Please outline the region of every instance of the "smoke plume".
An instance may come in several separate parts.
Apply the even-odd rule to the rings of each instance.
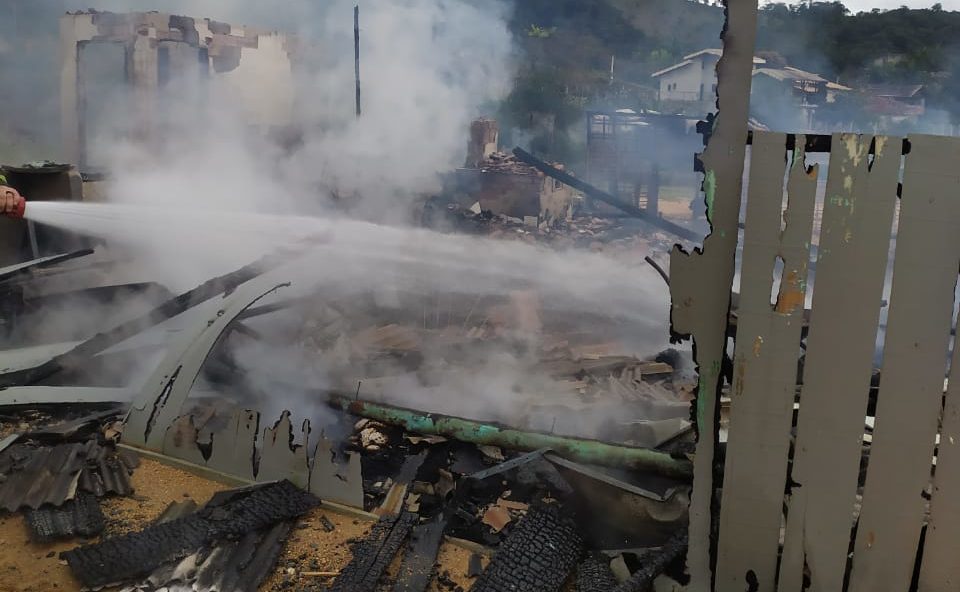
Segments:
[[[235,335],[222,344],[241,384],[228,385],[227,393],[252,392],[260,409],[271,414],[280,406],[294,408],[295,420],[320,413],[309,402],[316,389],[341,388],[374,375],[393,385],[389,400],[430,408],[432,400],[447,413],[503,419],[528,406],[525,398],[557,390],[555,378],[531,369],[545,338],[538,329],[500,325],[500,346],[466,347],[452,368],[448,351],[437,341],[447,326],[484,329],[483,320],[519,292],[534,292],[546,326],[565,325],[599,340],[600,327],[629,344],[621,354],[654,355],[667,344],[668,294],[658,275],[640,261],[626,265],[602,254],[571,250],[559,252],[514,241],[494,241],[413,228],[406,223],[419,200],[439,191],[441,174],[463,164],[469,121],[504,96],[512,80],[513,56],[504,3],[457,0],[399,0],[360,4],[362,117],[355,117],[353,101],[353,3],[338,0],[316,9],[309,2],[283,4],[282,17],[264,15],[262,7],[232,3],[190,3],[188,14],[262,26],[287,26],[307,39],[312,60],[288,73],[265,72],[246,81],[241,96],[214,77],[205,82],[185,74],[169,81],[160,102],[163,133],[146,145],[125,127],[135,122],[131,111],[113,109],[114,121],[100,128],[96,152],[109,168],[108,205],[30,204],[28,215],[36,221],[80,231],[136,253],[139,263],[175,293],[249,262],[278,247],[309,241],[311,255],[289,271],[297,296],[307,296],[312,305],[292,309],[286,316],[247,321],[262,337],[260,344]],[[401,319],[422,318],[419,330],[430,335],[418,372],[392,359],[369,364],[327,335],[292,334],[290,328],[318,323],[320,303],[351,302],[351,306],[332,306],[347,335]],[[250,101],[277,104],[278,93],[285,93],[294,88],[288,137],[278,144],[251,123]],[[96,7],[118,11],[144,9],[135,2],[101,2]],[[117,88],[110,101],[124,105],[123,89]]]

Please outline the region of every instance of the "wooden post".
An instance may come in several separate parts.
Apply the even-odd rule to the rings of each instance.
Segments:
[[[360,76],[359,55],[359,6],[355,4],[354,13],[354,38],[355,60],[355,105],[356,117],[359,118],[361,114]]]
[[[660,170],[658,165],[654,163],[647,185],[647,198],[646,209],[649,214],[655,217],[659,217]]]

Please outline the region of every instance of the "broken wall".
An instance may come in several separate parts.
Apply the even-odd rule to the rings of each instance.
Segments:
[[[202,89],[196,103],[197,109],[216,108],[217,96],[235,100],[249,126],[264,129],[290,125],[294,99],[294,42],[285,35],[203,19],[177,16],[154,12],[122,14],[86,12],[64,15],[61,20],[61,127],[65,158],[84,167],[91,165],[90,145],[97,139],[89,126],[98,107],[118,123],[127,117],[135,123],[123,131],[134,138],[149,139],[163,122],[165,102],[160,99],[161,90],[180,91],[175,86],[191,79],[207,80],[210,84]],[[85,78],[91,68],[80,59],[84,49],[92,44],[116,44],[122,48],[124,59],[119,78],[123,81],[115,91],[108,106],[101,97],[89,96]],[[119,104],[125,112],[110,114]]]
[[[557,180],[544,176],[540,194],[540,221],[552,225],[556,222],[571,219],[575,193],[573,189]]]
[[[516,218],[535,217],[540,222],[553,223],[560,220],[564,220],[569,216],[574,197],[573,189],[530,168],[530,172],[516,172],[484,171],[480,173],[475,197],[483,210]]]

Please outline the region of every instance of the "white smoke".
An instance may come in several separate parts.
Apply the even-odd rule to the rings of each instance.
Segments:
[[[390,302],[391,294],[415,292],[448,300],[503,299],[518,289],[538,292],[544,311],[589,334],[599,317],[631,338],[628,354],[653,355],[668,343],[669,296],[659,277],[641,259],[628,266],[598,252],[554,251],[517,242],[485,240],[404,227],[414,202],[440,189],[440,176],[464,162],[469,122],[506,94],[513,76],[511,41],[504,4],[463,0],[397,0],[360,3],[362,117],[354,115],[353,3],[337,0],[318,10],[303,1],[284,6],[280,21],[295,16],[312,60],[290,71],[262,70],[246,51],[237,70],[206,83],[186,73],[171,79],[157,104],[162,132],[147,145],[122,128],[139,123],[132,116],[105,130],[98,147],[109,166],[108,205],[32,204],[27,214],[37,221],[81,230],[133,250],[155,278],[177,292],[245,264],[278,246],[309,236],[317,245],[314,258],[290,280],[312,283],[354,299],[370,293],[377,302]],[[398,395],[425,405],[439,392],[449,392],[444,411],[472,415],[493,409],[505,417],[523,403],[521,393],[550,393],[553,379],[528,373],[526,360],[510,346],[469,353],[461,369],[436,368],[426,359],[427,372]],[[290,347],[246,346],[234,348],[234,360],[256,384],[246,385],[269,393],[262,407],[296,405],[294,420],[316,414],[303,388],[282,389],[268,377],[282,374],[297,381]],[[250,110],[251,103],[271,106],[270,117],[281,119],[272,108],[286,102],[290,89],[296,89],[290,102],[297,140],[282,147],[266,139]],[[187,14],[268,27],[272,22],[245,20],[261,10],[256,6],[192,3]],[[365,312],[374,326],[411,312],[376,305]],[[145,9],[136,2],[102,2],[95,7],[119,11]],[[325,385],[327,368],[317,360],[316,384]],[[245,72],[240,89],[224,82]],[[261,329],[268,340],[285,333]]]

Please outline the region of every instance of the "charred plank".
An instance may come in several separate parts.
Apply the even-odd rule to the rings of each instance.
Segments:
[[[556,592],[560,590],[583,550],[583,542],[572,520],[562,515],[559,508],[555,505],[535,506],[520,522],[503,543],[491,562],[472,587],[471,592],[505,592],[522,590],[526,592]]]
[[[402,546],[418,518],[415,514],[404,511],[399,514],[383,516],[373,527],[369,535],[355,547],[352,560],[342,571],[333,583],[330,592],[374,592],[379,580]]]
[[[96,496],[84,492],[77,495],[75,499],[66,501],[62,506],[56,507],[47,505],[35,510],[31,509],[26,511],[26,519],[31,535],[33,542],[46,543],[62,538],[68,538],[76,536],[91,537],[98,535],[104,530],[105,520]]]
[[[150,573],[164,563],[182,558],[205,546],[227,539],[239,538],[247,534],[299,516],[320,502],[316,497],[298,488],[288,481],[281,481],[245,491],[243,494],[221,497],[222,503],[214,501],[196,513],[164,523],[151,525],[140,531],[119,536],[94,544],[79,547],[61,554],[77,578],[87,587],[96,588],[130,580]]]
[[[609,561],[605,557],[594,555],[588,555],[577,567],[577,571],[576,588],[577,592],[609,592],[617,587],[617,582],[610,567]]]
[[[422,592],[426,589],[434,574],[437,557],[441,543],[446,522],[440,515],[429,522],[417,526],[413,529],[409,546],[401,564],[393,592]]]
[[[649,559],[645,558],[643,566],[628,579],[617,587],[613,588],[614,592],[647,592],[652,589],[654,579],[665,571],[668,566],[685,555],[688,545],[688,536],[686,528],[681,528],[665,543],[657,553],[652,555]]]

